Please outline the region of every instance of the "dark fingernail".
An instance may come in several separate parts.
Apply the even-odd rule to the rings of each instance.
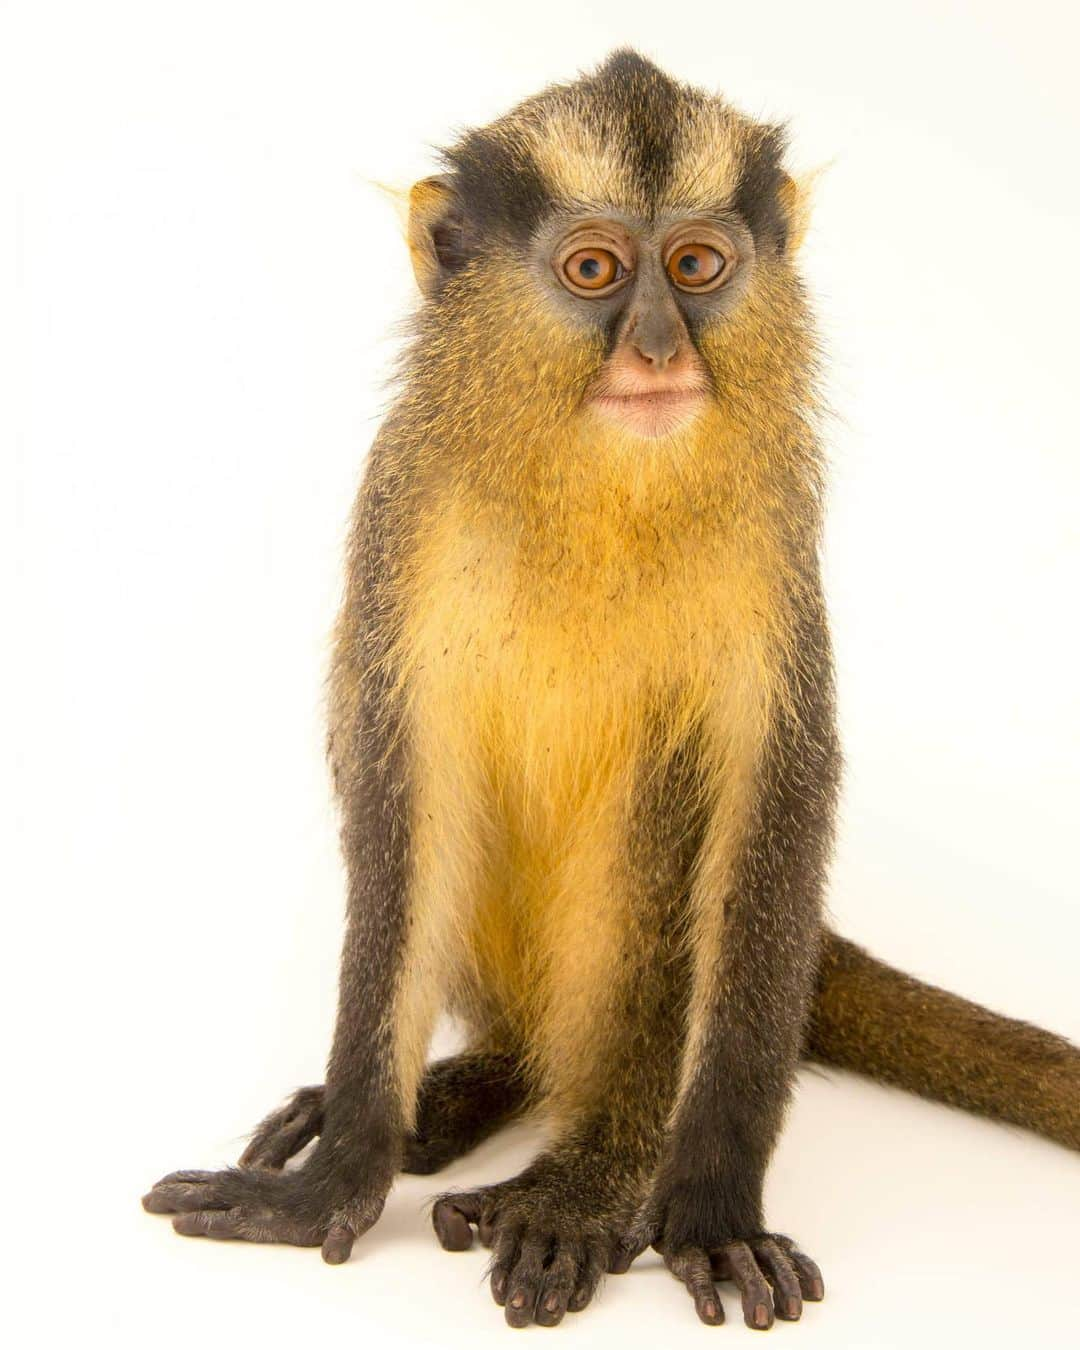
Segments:
[[[544,1303],[544,1307],[547,1312],[552,1313],[558,1310],[559,1304],[558,1296],[553,1294],[548,1296]]]
[[[767,1306],[759,1303],[755,1308],[754,1313],[754,1323],[757,1328],[767,1328],[769,1324],[769,1310]]]
[[[811,1298],[817,1301],[823,1300],[824,1295],[824,1290],[823,1281],[819,1278],[814,1278],[811,1283]]]
[[[801,1313],[801,1305],[800,1300],[792,1296],[787,1299],[786,1304],[786,1309],[787,1315],[790,1319],[794,1320],[798,1319]]]
[[[491,1285],[493,1293],[499,1298],[503,1295],[506,1281],[504,1276],[496,1275],[491,1279]]]
[[[710,1319],[715,1319],[717,1311],[716,1305],[713,1301],[709,1300],[702,1305],[702,1310],[705,1316]]]
[[[519,1309],[525,1305],[525,1294],[519,1291],[511,1298],[510,1303],[512,1307]]]

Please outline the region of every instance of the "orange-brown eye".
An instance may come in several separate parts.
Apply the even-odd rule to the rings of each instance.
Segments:
[[[613,252],[596,247],[582,249],[569,256],[563,264],[564,274],[573,287],[586,290],[600,290],[610,285],[620,278],[623,273],[622,265]]]
[[[713,247],[703,244],[687,243],[676,248],[668,259],[667,268],[670,277],[679,287],[691,289],[704,287],[718,281],[728,264],[723,254]]]

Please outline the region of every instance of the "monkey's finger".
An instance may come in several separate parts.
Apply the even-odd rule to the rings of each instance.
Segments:
[[[322,1243],[321,1254],[324,1262],[334,1265],[343,1264],[350,1256],[355,1238],[355,1234],[348,1227],[339,1224],[331,1227]]]
[[[501,1307],[505,1304],[510,1273],[515,1263],[521,1229],[519,1225],[506,1225],[498,1229],[494,1235],[492,1259],[489,1268],[491,1292],[495,1302]]]
[[[751,1249],[759,1267],[772,1285],[774,1310],[777,1316],[786,1320],[798,1320],[801,1316],[803,1304],[798,1278],[791,1263],[782,1249],[772,1238],[751,1244]]]
[[[543,1279],[545,1262],[551,1248],[550,1237],[532,1234],[525,1236],[519,1243],[516,1258],[509,1272],[505,1295],[505,1317],[508,1325],[519,1328],[528,1325],[533,1319],[539,1288]]]
[[[728,1244],[723,1250],[729,1265],[731,1276],[740,1292],[744,1317],[747,1326],[752,1329],[765,1330],[772,1326],[774,1319],[772,1297],[767,1283],[759,1268],[748,1245],[742,1241]]]
[[[321,1235],[314,1230],[290,1220],[265,1213],[252,1213],[239,1206],[228,1210],[207,1210],[180,1214],[173,1221],[174,1231],[183,1236],[204,1237],[219,1240],[236,1240],[310,1247],[319,1246],[322,1240]]]
[[[444,1249],[450,1251],[463,1251],[471,1247],[473,1239],[472,1224],[479,1224],[481,1217],[481,1198],[478,1192],[441,1196],[435,1203],[432,1210],[432,1222],[437,1238]]]
[[[154,1188],[163,1185],[177,1183],[208,1183],[217,1180],[220,1175],[219,1171],[200,1169],[188,1169],[184,1170],[178,1170],[165,1175],[154,1184]]]
[[[591,1300],[605,1271],[610,1268],[611,1254],[598,1240],[591,1240],[586,1243],[586,1256],[578,1276],[577,1284],[568,1304],[568,1310],[572,1312],[581,1311]]]
[[[181,1214],[173,1222],[173,1231],[185,1236],[198,1236],[230,1239],[242,1237],[240,1212],[237,1208],[232,1210],[198,1210]]]
[[[293,1095],[283,1107],[267,1116],[259,1125],[239,1160],[240,1167],[280,1170],[290,1158],[299,1152],[322,1131],[325,1094],[323,1087],[305,1088]]]
[[[724,1320],[724,1311],[713,1279],[709,1255],[703,1248],[690,1247],[663,1253],[665,1263],[674,1275],[684,1283],[694,1302],[698,1318],[707,1325],[720,1325]]]
[[[536,1298],[535,1321],[541,1326],[555,1326],[562,1320],[578,1282],[580,1268],[585,1254],[576,1244],[557,1244],[553,1257],[545,1272]]]
[[[493,1243],[497,1220],[497,1212],[483,1208],[477,1226],[477,1233],[480,1243],[486,1248],[491,1248]]]
[[[609,1263],[610,1273],[624,1273],[646,1248],[657,1243],[661,1235],[660,1225],[650,1220],[643,1220],[636,1223],[614,1246]]]
[[[825,1291],[823,1279],[820,1269],[812,1259],[797,1248],[793,1240],[777,1234],[774,1240],[783,1250],[794,1270],[799,1283],[803,1300],[816,1302],[823,1300]]]
[[[171,1177],[202,1177],[207,1179],[196,1181],[187,1181],[164,1179],[156,1184],[142,1199],[142,1205],[147,1212],[161,1214],[230,1208],[232,1203],[210,1173],[175,1173]]]

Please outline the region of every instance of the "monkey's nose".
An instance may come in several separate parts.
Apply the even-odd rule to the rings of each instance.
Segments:
[[[637,334],[631,344],[641,361],[653,371],[665,371],[675,360],[679,352],[680,345],[675,335],[656,335],[646,339]]]

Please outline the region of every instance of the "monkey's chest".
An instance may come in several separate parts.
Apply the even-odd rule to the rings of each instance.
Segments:
[[[543,849],[563,853],[594,820],[624,814],[642,767],[677,751],[692,736],[701,747],[729,745],[760,719],[766,674],[760,658],[757,616],[747,623],[738,585],[712,568],[693,569],[684,559],[651,566],[567,571],[562,578],[539,577],[448,547],[428,571],[414,599],[406,665],[418,772],[425,781],[487,803],[487,815]]]

